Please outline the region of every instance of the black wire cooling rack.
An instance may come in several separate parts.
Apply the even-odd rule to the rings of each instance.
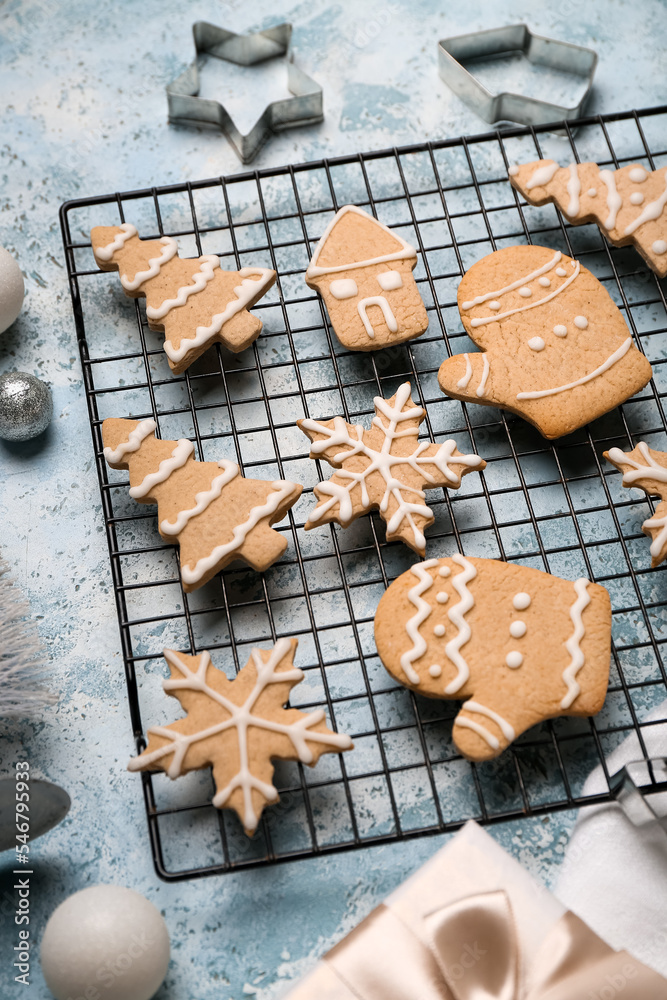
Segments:
[[[354,737],[354,752],[324,757],[313,770],[281,761],[275,769],[281,804],[267,808],[255,838],[246,838],[235,815],[211,807],[212,783],[207,771],[170,781],[165,775],[141,775],[157,874],[166,879],[190,878],[454,829],[470,818],[491,822],[605,801],[611,794],[606,758],[632,732],[642,757],[667,687],[665,664],[665,575],[651,570],[647,541],[639,529],[652,506],[638,490],[627,490],[600,453],[614,444],[627,449],[643,438],[659,449],[667,446],[664,397],[667,392],[666,290],[632,249],[612,248],[594,226],[570,227],[554,208],[523,205],[507,181],[507,166],[549,155],[565,164],[574,157],[614,166],[636,159],[653,169],[667,163],[667,106],[652,109],[585,118],[554,134],[550,127],[521,128],[69,202],[61,210],[63,236],[110,556],[134,737],[142,750],[144,727],[177,719],[180,706],[162,693],[162,647],[212,652],[214,663],[231,673],[244,664],[252,644],[267,647],[281,635],[299,636],[297,662],[307,677],[293,692],[292,705],[325,708],[330,724]],[[459,757],[450,738],[456,704],[420,698],[394,682],[380,665],[373,640],[373,614],[384,588],[416,558],[402,543],[386,544],[383,522],[368,515],[346,530],[329,525],[303,533],[315,482],[331,473],[308,459],[308,441],[294,426],[298,416],[368,421],[374,395],[389,397],[406,377],[428,414],[421,431],[437,440],[453,436],[462,451],[474,450],[488,461],[486,471],[465,478],[460,492],[430,491],[436,522],[427,533],[427,556],[463,553],[519,561],[572,579],[583,575],[606,586],[612,597],[614,646],[610,688],[604,709],[596,719],[559,719],[532,729],[495,762],[475,766]],[[654,365],[654,378],[646,389],[615,411],[555,444],[546,442],[527,422],[495,409],[465,405],[442,396],[435,377],[444,355],[469,350],[456,307],[456,286],[468,266],[497,247],[534,241],[576,255],[602,281],[623,312],[636,343]],[[128,499],[126,477],[108,470],[102,455],[101,422],[106,416],[154,417],[163,438],[191,437],[199,459],[233,458],[250,477],[290,479],[307,484],[301,499],[280,526],[290,542],[284,558],[263,575],[232,567],[191,596],[181,589],[175,549],[159,538],[155,512]],[[240,356],[212,348],[182,377],[169,373],[160,335],[147,329],[143,302],[126,298],[116,277],[96,269],[88,235],[92,225],[133,221],[142,236],[177,236],[182,257],[216,252],[225,268],[262,264],[278,270],[278,285],[252,310],[264,320],[261,338]],[[339,346],[321,302],[302,280],[312,249],[336,209],[349,202],[364,206],[418,248],[417,280],[431,319],[427,332],[412,343],[374,353],[350,353]],[[592,793],[583,783],[594,766],[600,765],[607,791]]]

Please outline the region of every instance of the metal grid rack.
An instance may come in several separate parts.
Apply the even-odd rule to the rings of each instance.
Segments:
[[[608,246],[595,226],[570,227],[553,207],[527,207],[506,181],[508,165],[548,155],[567,163],[572,157],[617,166],[636,159],[653,169],[667,163],[667,106],[584,119],[556,134],[547,127],[521,128],[69,202],[60,213],[116,599],[133,733],[142,750],[144,726],[174,720],[181,711],[162,691],[164,645],[196,653],[209,648],[216,664],[230,673],[244,664],[251,645],[269,646],[280,634],[300,637],[296,662],[307,674],[293,694],[292,705],[325,708],[330,724],[354,736],[354,752],[324,757],[315,769],[279,762],[275,769],[281,804],[268,808],[254,839],[245,838],[235,815],[212,808],[210,774],[197,771],[172,783],[163,775],[141,775],[156,872],[165,879],[184,879],[454,829],[472,816],[484,823],[569,808],[610,798],[607,755],[632,732],[645,757],[655,708],[667,694],[664,658],[665,576],[652,568],[640,524],[653,506],[637,490],[627,490],[600,453],[614,444],[628,449],[641,438],[664,449],[667,437],[665,414],[667,305],[664,288],[633,250]],[[426,533],[428,557],[456,552],[519,561],[573,579],[581,574],[607,586],[612,596],[614,648],[609,692],[603,712],[595,719],[561,719],[533,728],[496,761],[476,766],[458,757],[450,739],[456,703],[423,699],[396,684],[381,668],[372,637],[373,614],[381,593],[415,558],[402,543],[386,544],[383,522],[367,515],[345,531],[331,524],[303,533],[314,483],[330,473],[308,458],[308,441],[294,428],[297,416],[324,418],[340,413],[353,422],[368,422],[375,394],[388,397],[406,377],[428,414],[421,431],[438,441],[448,436],[487,459],[486,471],[466,477],[459,493],[429,492],[437,523]],[[444,355],[468,349],[456,307],[456,286],[469,265],[499,246],[536,241],[576,256],[601,280],[622,310],[636,342],[654,364],[653,382],[625,405],[557,443],[547,443],[529,424],[504,412],[443,398],[435,377]],[[163,438],[191,437],[199,459],[235,458],[249,477],[290,479],[307,484],[301,499],[280,526],[290,542],[284,558],[263,575],[233,566],[191,596],[181,591],[175,547],[161,543],[154,510],[129,501],[126,476],[108,470],[102,456],[101,421],[109,416],[154,417]],[[258,264],[277,269],[279,284],[252,310],[265,321],[261,337],[241,356],[211,348],[184,376],[172,377],[162,350],[162,336],[147,329],[143,303],[125,298],[116,277],[96,269],[88,237],[91,225],[133,221],[143,238],[155,234],[177,236],[182,256],[218,253],[224,268]],[[416,276],[431,319],[426,334],[407,345],[368,354],[348,353],[338,343],[321,302],[302,279],[310,254],[332,213],[348,201],[366,207],[418,248]],[[583,780],[600,764],[608,791],[591,795]]]

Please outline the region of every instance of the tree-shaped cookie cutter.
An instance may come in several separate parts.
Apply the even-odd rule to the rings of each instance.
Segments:
[[[596,52],[587,48],[534,34],[524,23],[442,39],[438,43],[439,72],[442,78],[457,95],[487,122],[511,121],[527,125],[540,125],[579,117],[591,90],[598,57]],[[583,77],[587,81],[584,93],[575,106],[567,107],[525,95],[508,92],[493,94],[463,66],[463,61],[504,55],[520,51],[532,63]]]
[[[273,133],[292,127],[317,123],[323,120],[322,87],[294,64],[290,49],[292,24],[284,23],[259,32],[240,35],[206,22],[196,22],[193,27],[196,57],[193,63],[167,87],[169,122],[174,124],[218,129],[225,134],[244,164],[250,162]],[[242,134],[223,105],[216,100],[199,98],[199,71],[209,58],[213,57],[244,66],[251,66],[275,57],[287,57],[288,87],[293,97],[269,103],[249,133]]]

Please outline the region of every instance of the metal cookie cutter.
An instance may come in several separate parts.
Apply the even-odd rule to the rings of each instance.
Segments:
[[[438,44],[440,76],[458,96],[487,122],[510,121],[528,125],[537,125],[578,118],[590,93],[598,57],[594,50],[533,34],[524,23],[505,27],[477,32],[440,40]],[[573,107],[565,107],[524,95],[507,92],[492,94],[461,64],[465,60],[516,53],[521,51],[530,62],[583,77],[588,83],[580,101]]]
[[[313,124],[323,120],[322,87],[295,65],[289,52],[292,30],[292,24],[284,23],[257,33],[239,35],[206,22],[196,22],[193,26],[196,59],[183,73],[167,86],[169,121],[174,124],[216,128],[224,133],[243,162],[250,162],[273,133],[293,126]],[[288,88],[294,97],[269,103],[253,127],[245,136],[240,132],[223,105],[216,101],[199,97],[199,71],[210,56],[245,66],[251,66],[271,58],[287,56]]]
[[[618,772],[612,776],[610,784],[612,793],[633,823],[639,827],[656,821],[667,833],[667,758],[650,758],[649,759],[629,762]],[[663,793],[653,802],[649,802],[648,795]]]

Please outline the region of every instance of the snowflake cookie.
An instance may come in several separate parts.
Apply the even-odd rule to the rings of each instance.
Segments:
[[[262,322],[248,311],[276,281],[276,271],[259,267],[245,267],[238,271],[223,271],[217,255],[208,255],[193,259],[179,259],[177,241],[167,236],[154,240],[141,240],[134,225],[125,223],[120,226],[96,226],[91,231],[91,240],[96,262],[103,271],[119,270],[121,283],[127,295],[134,298],[145,297],[148,324],[151,329],[165,333],[164,349],[171,369],[176,374],[183,372],[213,343],[219,342],[235,353],[243,351],[256,339],[262,328]]]
[[[575,163],[562,167],[550,159],[509,167],[510,183],[534,206],[554,202],[573,225],[596,223],[607,238],[616,246],[633,245],[659,277],[667,276],[667,168],[651,171],[636,163],[627,165],[617,170],[603,169],[593,162]]]
[[[381,597],[375,617],[375,643],[384,666],[401,683],[426,697],[464,700],[453,726],[453,741],[464,756],[474,762],[493,759],[527,728],[558,715],[591,716],[600,711],[605,698],[609,674],[611,635],[611,602],[606,589],[581,577],[573,583],[532,568],[494,560],[457,555],[418,563],[395,580]]]
[[[255,832],[265,805],[280,799],[272,781],[274,770],[272,760],[278,758],[314,765],[323,753],[345,751],[353,747],[350,737],[327,729],[323,709],[307,713],[285,706],[292,688],[304,678],[303,672],[292,664],[298,640],[281,638],[270,651],[252,649],[248,662],[233,681],[213,665],[208,651],[194,656],[165,649],[164,654],[171,671],[171,679],[164,681],[164,691],[178,699],[188,715],[172,724],[148,728],[148,744],[144,752],[129,762],[129,770],[164,771],[172,779],[193,770],[212,766],[216,791],[212,805],[236,811],[249,837]]]
[[[224,459],[217,462],[199,462],[194,459],[194,445],[190,440],[166,441],[155,438],[156,423],[153,419],[138,420],[110,418],[103,421],[104,458],[113,469],[129,469],[131,497],[141,503],[158,504],[159,532],[166,541],[179,544],[182,583],[186,593],[202,586],[234,559],[240,559],[259,571],[265,570],[282,555],[287,546],[286,538],[270,526],[281,520],[301,494],[302,486],[289,481],[266,481],[243,478],[235,462]]]
[[[419,554],[424,554],[426,544],[423,529],[433,523],[434,515],[425,502],[424,488],[445,487],[458,490],[463,475],[474,470],[482,470],[486,464],[478,455],[459,452],[453,439],[438,445],[429,441],[418,441],[419,426],[425,416],[425,410],[411,401],[411,383],[405,382],[390,400],[375,396],[375,414],[370,430],[347,423],[341,416],[325,421],[302,419],[296,423],[312,442],[310,457],[324,459],[337,470],[330,479],[315,486],[318,503],[305,524],[306,530],[332,520],[347,528],[358,516],[377,508],[387,524],[387,540],[399,538]]]
[[[652,539],[650,550],[653,568],[657,567],[667,556],[667,453],[653,450],[644,442],[640,442],[632,451],[625,453],[619,448],[613,448],[603,454],[605,458],[623,473],[623,486],[636,487],[645,491],[647,495],[658,495],[661,500],[652,516],[643,522],[642,531]]]
[[[443,361],[438,377],[442,390],[452,398],[508,410],[531,422],[548,440],[567,435],[622,403],[649,382],[653,372],[647,358],[637,350],[623,316],[602,284],[577,261],[554,249],[532,245],[506,247],[485,257],[472,266],[458,286],[458,304],[465,330],[482,351],[456,355]]]

